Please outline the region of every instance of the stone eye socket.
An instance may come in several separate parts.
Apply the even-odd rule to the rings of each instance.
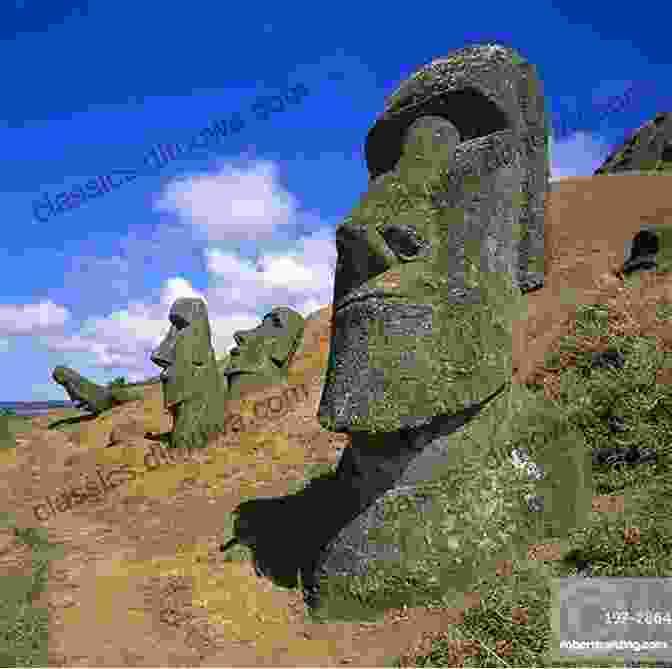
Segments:
[[[387,245],[396,256],[404,260],[412,260],[427,254],[429,250],[429,243],[420,236],[411,226],[395,224],[388,224],[380,227],[378,231],[384,239]]]
[[[278,327],[283,327],[282,319],[281,319],[279,315],[275,314],[269,314],[263,319],[266,320],[270,320],[273,326]]]
[[[170,322],[176,327],[178,331],[186,328],[190,323],[177,314],[170,315]]]

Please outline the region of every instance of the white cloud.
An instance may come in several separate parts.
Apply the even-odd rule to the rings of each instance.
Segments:
[[[33,335],[51,331],[61,328],[70,319],[70,314],[67,308],[56,304],[49,300],[35,304],[13,305],[0,305],[0,334],[5,336],[18,335]]]
[[[551,181],[574,176],[591,176],[594,172],[604,161],[610,151],[610,145],[601,137],[583,132],[577,132],[565,140],[553,142],[551,159]]]
[[[298,210],[297,199],[278,183],[278,168],[273,162],[259,161],[246,168],[242,168],[226,165],[216,174],[185,177],[171,183],[154,205],[156,210],[175,214],[180,222],[196,228],[211,242],[229,241],[233,238],[268,237],[279,227],[292,222]]]

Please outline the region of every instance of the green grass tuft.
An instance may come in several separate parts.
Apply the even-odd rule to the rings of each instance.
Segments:
[[[32,574],[26,577],[8,576],[0,576],[0,590],[2,594],[0,601],[0,667],[47,667],[49,611],[45,608],[37,608],[32,605],[33,600],[44,590],[48,577],[49,561],[62,558],[64,552],[61,546],[50,544],[47,539],[47,532],[42,528],[18,528],[12,514],[4,512],[0,515],[0,527],[12,528],[17,539],[32,548]]]

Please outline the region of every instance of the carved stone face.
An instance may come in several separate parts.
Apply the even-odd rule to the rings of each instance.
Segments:
[[[64,388],[70,399],[78,409],[85,409],[96,414],[111,408],[113,403],[109,390],[101,386],[90,381],[71,368],[64,366],[58,366],[54,368],[52,375],[53,380]]]
[[[235,398],[243,392],[266,385],[271,385],[286,379],[289,363],[300,341],[305,324],[304,317],[291,309],[282,307],[274,309],[264,316],[260,325],[252,330],[234,332],[234,338],[238,346],[229,351],[230,361],[225,371],[229,383],[230,397]]]
[[[163,341],[150,357],[153,362],[164,370],[161,376],[164,394],[164,403],[167,409],[171,409],[191,398],[201,396],[209,390],[206,380],[211,373],[212,366],[216,369],[214,352],[211,341],[211,333],[206,304],[202,300],[193,298],[180,298],[174,302],[169,313],[170,329]]]
[[[456,413],[484,399],[511,378],[512,321],[520,315],[520,265],[523,254],[514,234],[531,223],[520,215],[530,202],[527,188],[541,178],[547,156],[544,136],[541,140],[542,157],[530,149],[530,138],[545,130],[541,96],[541,124],[527,125],[520,100],[522,82],[529,98],[537,81],[522,59],[515,60],[510,50],[480,46],[432,64],[401,87],[388,106],[402,109],[383,117],[369,134],[366,157],[372,177],[368,192],[335,233],[338,256],[334,290],[331,346],[327,375],[318,414],[322,427],[337,432],[387,432],[426,425],[433,416]]]

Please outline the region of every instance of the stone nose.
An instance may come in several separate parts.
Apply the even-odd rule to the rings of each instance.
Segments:
[[[164,369],[166,369],[171,366],[171,362],[168,361],[157,354],[153,354],[149,357],[151,361],[158,366]]]
[[[335,277],[334,298],[334,304],[338,303],[342,298],[372,278],[383,273],[398,262],[382,236],[371,226],[347,222],[338,227],[336,234],[336,243],[338,255]]]
[[[151,353],[150,360],[155,364],[163,369],[166,369],[173,365],[175,361],[172,348],[165,340],[156,350]]]

